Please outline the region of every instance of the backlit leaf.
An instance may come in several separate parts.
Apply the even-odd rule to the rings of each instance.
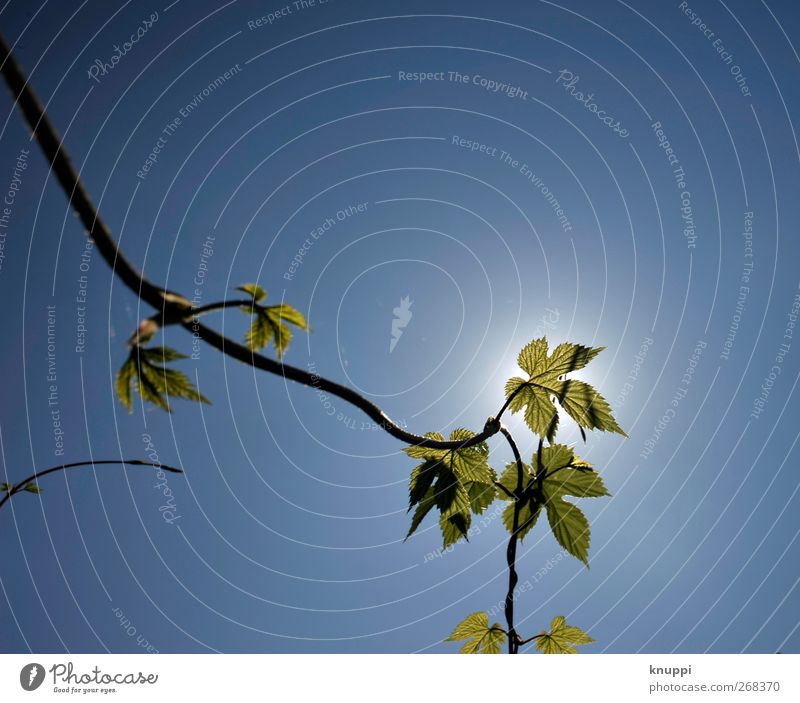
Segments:
[[[482,653],[487,654],[499,654],[506,639],[506,633],[498,623],[494,623],[490,628],[488,624],[488,615],[484,612],[477,612],[469,615],[460,623],[456,627],[453,632],[445,641],[466,641],[459,653],[470,654]]]
[[[439,522],[445,548],[466,536],[470,526],[472,514],[481,514],[493,502],[496,495],[494,471],[488,466],[488,448],[484,442],[473,446],[454,449],[433,449],[417,445],[408,447],[404,450],[410,457],[423,460],[411,473],[409,484],[409,511],[416,506],[409,535],[413,533],[430,510],[435,504],[440,514]],[[468,441],[474,434],[468,430],[457,429],[450,434],[450,441]],[[426,437],[442,441],[444,437],[437,433],[428,433]]]
[[[518,357],[519,366],[528,374],[529,378],[513,377],[506,384],[505,390],[511,412],[520,412],[524,407],[526,424],[536,434],[552,443],[558,427],[558,413],[554,401],[558,402],[580,427],[625,434],[614,419],[608,404],[596,390],[584,382],[564,378],[566,374],[584,368],[604,347],[593,348],[571,343],[560,343],[549,356],[547,339],[543,337],[530,342],[522,349]]]
[[[547,654],[577,654],[576,645],[585,645],[595,641],[580,628],[567,625],[563,616],[556,616],[551,623],[550,631],[543,631],[535,638],[535,646],[541,652]]]
[[[260,302],[264,300],[267,295],[263,288],[254,283],[247,283],[235,288],[251,296],[255,302]]]
[[[208,399],[198,392],[185,374],[177,370],[164,366],[166,362],[186,358],[186,356],[169,347],[158,347],[146,348],[134,346],[125,362],[118,372],[116,380],[116,390],[121,404],[131,413],[133,407],[132,390],[136,390],[145,402],[149,402],[166,411],[171,413],[170,398],[180,398],[198,402],[209,403]]]
[[[564,500],[558,494],[548,494],[546,497],[545,506],[549,523],[554,536],[560,545],[568,552],[588,566],[588,556],[590,540],[590,529],[588,521],[582,511],[575,505]]]

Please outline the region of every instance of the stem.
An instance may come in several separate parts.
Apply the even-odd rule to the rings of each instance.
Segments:
[[[509,395],[501,408],[497,414],[495,418],[499,421],[503,414],[517,394],[524,388],[532,384],[526,382],[526,383],[521,384]]]
[[[540,635],[536,635],[529,638],[519,641],[517,645],[522,646],[542,636]]]
[[[520,513],[520,497],[523,491],[524,475],[524,467],[519,450],[508,428],[501,427],[501,431],[511,447],[517,466],[517,485],[514,497],[514,509],[512,531],[508,544],[506,553],[509,575],[508,588],[505,600],[505,615],[508,628],[508,654],[517,654],[520,639],[514,627],[514,591],[518,582],[518,576],[516,570],[516,555],[518,536],[520,529],[519,521]]]
[[[160,464],[139,460],[97,460],[95,461],[85,461],[77,462],[55,466],[42,471],[38,471],[22,481],[14,485],[11,489],[0,501],[0,509],[14,495],[24,489],[26,485],[46,475],[68,469],[77,467],[114,464],[123,464],[139,466],[145,466],[159,468],[174,473],[183,473],[183,470]]]
[[[166,325],[177,321],[186,329],[223,353],[253,367],[337,396],[359,408],[389,434],[408,444],[440,449],[460,449],[478,444],[499,432],[499,423],[490,417],[482,432],[464,441],[444,441],[434,440],[408,432],[396,423],[376,405],[351,389],[306,371],[263,356],[201,324],[192,318],[194,312],[187,298],[150,282],[125,258],[88,195],[73,165],[61,146],[61,140],[47,117],[41,104],[13,56],[4,38],[0,35],[0,69],[30,128],[91,239],[95,242],[101,255],[112,269],[136,295],[159,311]],[[228,304],[214,304],[214,310]]]

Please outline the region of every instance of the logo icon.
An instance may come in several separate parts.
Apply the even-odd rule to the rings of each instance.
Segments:
[[[34,662],[23,667],[20,673],[20,684],[25,691],[34,691],[43,683],[45,676],[45,668],[41,665]]]
[[[412,303],[408,295],[400,299],[400,305],[392,310],[394,315],[392,323],[390,346],[390,353],[393,351],[403,333],[403,329],[408,325],[412,317],[411,307]]]

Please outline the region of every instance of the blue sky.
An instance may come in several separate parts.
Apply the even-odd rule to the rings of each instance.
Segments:
[[[609,348],[581,376],[607,396],[629,438],[595,433],[580,451],[600,469],[614,497],[582,504],[592,524],[591,569],[563,553],[542,524],[524,541],[520,554],[519,630],[535,635],[558,613],[593,634],[592,652],[800,652],[797,439],[800,333],[792,326],[798,293],[798,87],[800,13],[791,2],[416,2],[392,5],[334,0],[259,21],[282,6],[252,2],[11,3],[2,12],[2,26],[122,249],[151,279],[205,303],[223,299],[249,280],[307,313],[313,331],[296,337],[285,361],[355,387],[415,432],[479,427],[502,405],[504,381],[516,373],[516,351],[537,335]],[[433,520],[407,542],[407,479],[414,462],[352,406],[229,360],[208,347],[179,365],[214,403],[202,408],[178,401],[172,416],[150,407],[126,414],[111,392],[129,334],[149,313],[86,245],[83,233],[5,90],[1,93],[0,189],[13,189],[0,270],[6,332],[0,355],[4,377],[0,422],[3,480],[19,480],[36,468],[86,458],[145,458],[148,450],[187,472],[163,482],[146,470],[99,467],[46,478],[42,496],[19,495],[0,512],[1,651],[454,652],[442,640],[468,612],[496,609],[505,594],[504,531],[492,508],[479,531],[445,555]],[[232,338],[242,338],[248,319],[237,308],[206,320]],[[408,295],[413,314],[391,354],[393,309]],[[527,456],[536,441],[519,417],[507,418]],[[191,355],[191,335],[168,328],[163,342]],[[492,465],[501,469],[511,457],[501,442],[492,439]],[[581,443],[576,426],[565,420],[559,439]],[[172,493],[178,519],[164,520],[165,488]],[[64,455],[56,455],[55,419],[62,433]],[[48,306],[54,306],[52,339],[48,341]],[[79,323],[85,326],[84,348],[77,352]]]

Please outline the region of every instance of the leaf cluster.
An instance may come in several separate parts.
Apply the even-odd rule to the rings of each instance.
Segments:
[[[149,402],[168,412],[172,412],[170,403],[172,398],[180,398],[198,402],[209,403],[208,399],[199,392],[184,373],[173,368],[167,367],[167,363],[188,357],[166,346],[144,347],[134,344],[126,361],[117,373],[116,382],[116,391],[121,404],[131,413],[133,408],[133,393],[134,389],[144,401]]]
[[[414,532],[428,513],[436,506],[440,514],[439,522],[445,549],[462,537],[466,538],[470,527],[472,514],[482,514],[496,497],[495,473],[488,463],[489,450],[485,442],[473,446],[451,450],[412,446],[404,450],[410,457],[423,460],[411,473],[409,488],[409,511],[415,508],[407,538]],[[455,429],[450,436],[450,441],[467,441],[474,435],[466,429]],[[445,440],[439,433],[427,433],[426,437],[437,440]]]
[[[245,336],[245,344],[253,351],[267,347],[273,341],[279,359],[283,356],[293,337],[292,328],[288,325],[293,325],[305,331],[309,329],[305,316],[295,308],[285,303],[267,306],[261,304],[267,297],[266,291],[255,283],[248,283],[236,288],[252,297],[252,303],[241,307],[242,311],[252,316],[251,326]]]
[[[514,413],[524,410],[525,421],[532,432],[552,443],[558,427],[559,417],[555,402],[583,429],[594,429],[625,434],[614,419],[607,401],[589,384],[575,379],[565,379],[568,373],[583,368],[605,348],[593,348],[571,343],[561,343],[548,355],[548,341],[543,337],[528,343],[518,355],[518,365],[528,374],[528,378],[514,377],[507,381],[505,390],[510,410]]]
[[[116,375],[116,390],[120,403],[131,413],[133,408],[133,392],[139,393],[141,399],[171,413],[170,398],[179,398],[206,403],[210,403],[193,385],[185,374],[165,364],[188,357],[171,348],[163,346],[145,347],[158,330],[158,325],[152,320],[144,320],[137,331],[128,357]],[[262,304],[267,295],[263,288],[254,283],[248,283],[236,288],[251,297],[251,302],[240,307],[242,311],[252,316],[251,324],[245,336],[245,342],[248,348],[255,351],[265,348],[272,342],[280,359],[285,353],[293,337],[291,325],[304,330],[309,329],[305,316],[293,307],[285,303],[268,306]]]
[[[503,512],[503,523],[512,535],[516,501],[520,504],[517,534],[521,541],[535,525],[543,506],[546,512],[549,524],[555,538],[566,551],[588,565],[588,555],[590,536],[589,524],[583,512],[574,504],[564,499],[564,495],[582,498],[608,496],[608,492],[600,476],[590,465],[575,454],[573,448],[560,444],[543,447],[540,457],[536,452],[532,459],[532,465],[539,468],[534,472],[530,465],[523,463],[523,487],[521,493],[517,494],[518,469],[516,463],[509,464],[498,481],[508,492],[516,495],[514,500],[504,491],[498,491],[499,497],[510,502]]]

